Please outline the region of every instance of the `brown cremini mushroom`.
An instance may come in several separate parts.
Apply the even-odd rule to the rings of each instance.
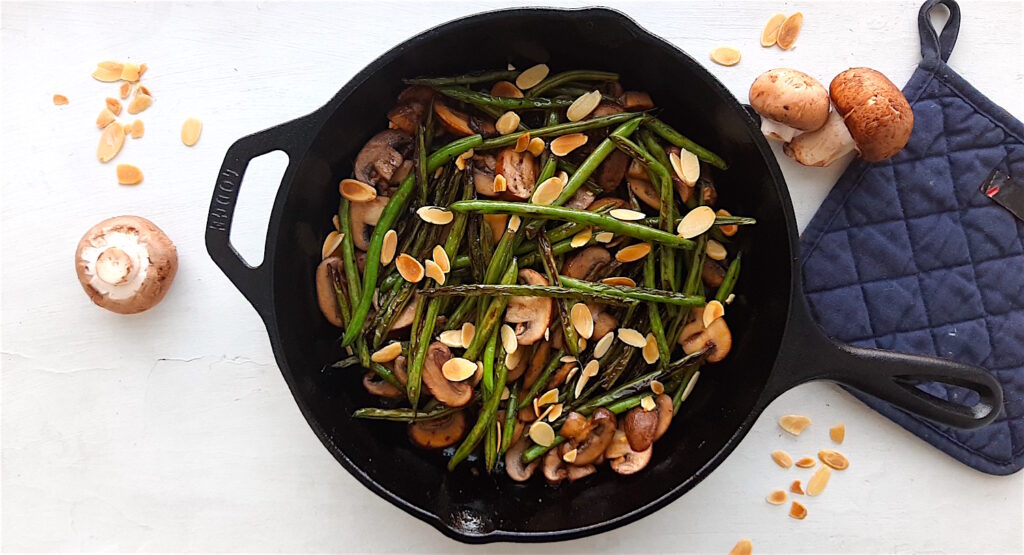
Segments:
[[[421,123],[434,95],[434,91],[428,87],[420,85],[414,85],[405,89],[399,94],[398,103],[388,114],[388,118],[392,126],[411,136],[416,133],[417,126]]]
[[[619,98],[619,102],[626,111],[641,111],[653,109],[655,106],[652,99],[648,93],[639,91],[625,91]]]
[[[408,329],[411,325],[415,317],[416,306],[419,294],[415,292],[412,298],[395,320],[389,331],[392,333],[396,333]]]
[[[335,282],[340,279],[343,271],[343,262],[341,258],[333,256],[324,259],[318,266],[315,273],[315,281],[319,308],[326,319],[333,325],[339,328],[343,327],[343,321],[335,290]]]
[[[573,278],[582,280],[610,264],[612,257],[608,250],[600,246],[592,245],[577,252],[567,259],[562,268],[561,274]]]
[[[522,458],[524,453],[533,443],[529,439],[522,437],[513,443],[506,453],[505,458],[505,464],[506,472],[511,479],[518,482],[526,482],[533,474],[540,461],[535,460],[527,465],[523,465]]]
[[[702,267],[702,280],[708,287],[715,288],[720,287],[726,275],[727,269],[720,263],[710,258],[706,258]]]
[[[373,232],[373,228],[377,223],[390,198],[378,195],[375,199],[368,202],[356,202],[350,203],[350,221],[354,246],[364,252],[368,250],[370,238]]]
[[[611,468],[617,473],[621,475],[630,475],[640,471],[650,462],[653,450],[653,445],[645,450],[639,452],[631,450],[621,457],[612,459],[610,463]]]
[[[549,485],[557,485],[566,478],[568,474],[559,449],[552,449],[544,456],[543,467],[543,472],[545,479]]]
[[[616,430],[616,416],[606,408],[598,408],[588,421],[588,432],[585,438],[576,444],[577,454],[573,464],[581,466],[593,463],[603,456],[606,448],[611,442]]]
[[[754,110],[762,116],[762,132],[767,137],[788,142],[801,132],[815,131],[825,124],[830,111],[829,95],[823,85],[808,74],[790,68],[779,68],[767,71],[756,78],[749,91],[749,101]]]
[[[383,192],[390,183],[394,174],[403,163],[412,146],[412,136],[396,130],[385,130],[373,136],[364,146],[356,156],[353,170],[357,180],[374,185],[378,188],[378,192]]]
[[[640,407],[636,407],[627,412],[623,420],[623,429],[631,449],[638,452],[645,450],[653,444],[659,421],[658,414],[654,411],[647,411]]]
[[[494,191],[494,183],[497,160],[493,154],[487,153],[475,154],[471,159],[474,183],[474,186],[478,194],[490,197],[496,196],[498,193]]]
[[[625,432],[620,425],[613,435],[613,439],[606,448],[604,455],[605,459],[613,460],[622,457],[631,451]]]
[[[100,222],[87,231],[78,244],[76,255],[76,271],[83,288],[94,303],[103,308],[122,314],[132,314],[144,311],[158,304],[166,294],[175,276],[178,264],[176,248],[164,232],[149,220],[135,216],[118,216]]]
[[[468,420],[462,411],[457,411],[446,416],[424,420],[418,420],[409,424],[407,430],[410,441],[417,446],[428,449],[441,449],[455,444],[465,435],[468,429]]]
[[[614,331],[618,326],[618,321],[614,316],[607,312],[599,312],[594,318],[594,330],[592,336],[595,339],[599,339],[603,337],[608,333]]]
[[[718,318],[712,321],[710,326],[705,327],[703,323],[703,307],[697,307],[692,310],[691,320],[681,331],[678,341],[688,355],[710,348],[705,360],[709,363],[717,362],[725,358],[731,348],[732,341],[731,334],[724,318]]]
[[[617,189],[623,180],[626,174],[631,161],[630,157],[623,152],[616,149],[611,153],[599,167],[597,171],[597,184],[606,192],[611,192]]]
[[[673,398],[664,393],[659,395],[655,398],[656,406],[656,411],[658,415],[658,425],[655,432],[654,442],[661,438],[671,425],[674,413]]]
[[[544,341],[536,347],[532,356],[528,367],[523,378],[523,388],[526,389],[530,388],[540,376],[545,368],[551,349],[550,341]]]
[[[509,298],[504,320],[513,325],[516,337],[520,346],[531,345],[542,339],[546,330],[550,324],[553,310],[553,303],[551,298],[532,296],[514,296]],[[518,274],[520,279],[530,285],[548,285],[546,278],[536,271],[531,269],[521,269]]]
[[[587,209],[594,201],[596,197],[596,193],[588,188],[586,187],[581,187],[565,204],[566,207],[580,210]]]
[[[580,442],[584,440],[589,432],[589,422],[585,416],[577,412],[573,411],[568,414],[559,432],[560,435],[572,441]]]
[[[538,172],[536,159],[529,151],[515,152],[514,147],[507,147],[499,152],[496,159],[495,172],[505,177],[506,183],[506,190],[501,193],[502,198],[515,201],[524,201],[530,199],[537,184],[536,180]]]
[[[375,372],[369,371],[363,376],[363,386],[370,394],[381,397],[394,399],[403,398],[406,394],[404,390],[399,390],[389,383],[381,379]],[[407,370],[406,372],[407,361],[406,357],[400,355],[392,362],[385,365],[391,369],[400,383],[404,385],[407,381]]]
[[[571,483],[596,473],[597,469],[594,464],[579,466],[572,464],[567,467],[567,474],[569,482]]]
[[[427,390],[440,402],[450,407],[463,407],[471,401],[473,393],[473,385],[467,381],[453,382],[448,380],[442,373],[442,365],[453,357],[448,347],[436,340],[428,346],[426,357],[422,372],[422,381]]]

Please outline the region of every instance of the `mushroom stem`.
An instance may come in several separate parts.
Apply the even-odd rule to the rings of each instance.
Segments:
[[[126,252],[120,248],[116,247],[109,247],[101,252],[97,258],[95,269],[96,276],[105,283],[112,285],[120,285],[126,283],[135,275],[138,264],[136,260]]]
[[[801,134],[793,139],[784,146],[784,153],[803,165],[824,167],[829,165],[836,160],[857,149],[856,144],[843,119],[836,111],[832,111],[823,127],[815,131]]]
[[[788,143],[795,137],[803,133],[803,131],[776,121],[770,119],[766,117],[762,117],[761,130],[766,138],[773,139]]]

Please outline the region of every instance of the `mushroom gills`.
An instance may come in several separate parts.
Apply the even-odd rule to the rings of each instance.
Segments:
[[[439,449],[451,446],[461,440],[468,428],[468,420],[461,410],[446,416],[427,420],[419,420],[408,424],[408,435],[412,443],[418,446],[429,449]]]
[[[761,130],[765,137],[789,143],[795,137],[803,133],[803,131],[776,121],[770,119],[766,117],[762,116],[761,120]]]
[[[344,261],[337,257],[328,257],[319,264],[315,273],[315,281],[318,304],[320,309],[326,320],[334,326],[339,328],[343,327],[343,321],[334,286],[334,279],[340,279]]]
[[[505,458],[505,467],[507,475],[513,480],[519,482],[525,482],[531,477],[541,461],[535,460],[527,465],[523,465],[522,461],[522,457],[527,448],[531,446],[532,442],[524,436],[515,441],[506,453]]]
[[[827,166],[846,155],[857,150],[856,144],[843,119],[837,111],[832,111],[823,127],[815,131],[804,133],[790,140],[784,147],[784,151],[787,156],[804,165],[822,167]]]

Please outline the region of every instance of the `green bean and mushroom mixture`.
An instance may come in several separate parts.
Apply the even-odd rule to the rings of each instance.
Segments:
[[[733,342],[725,317],[742,261],[734,235],[756,221],[718,209],[712,171],[727,171],[726,162],[659,119],[652,98],[646,92],[623,90],[616,73],[584,69],[553,73],[542,63],[523,71],[501,70],[446,77],[409,79],[388,115],[389,127],[371,138],[355,158],[352,177],[340,181],[340,206],[315,276],[320,309],[330,323],[344,330],[340,340],[348,355],[332,367],[364,367],[363,387],[382,402],[356,411],[354,417],[404,423],[410,441],[419,447],[446,450],[449,470],[471,458],[492,472],[501,467],[515,481],[527,481],[539,465],[549,484],[586,478],[604,461],[618,474],[638,473],[652,458],[652,446],[667,430],[697,382],[702,367],[724,360]]]

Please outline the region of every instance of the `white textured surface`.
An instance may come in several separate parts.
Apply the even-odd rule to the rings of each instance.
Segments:
[[[203,243],[205,211],[221,158],[233,139],[306,113],[322,104],[359,69],[400,40],[437,23],[500,4],[378,2],[355,4],[228,3],[3,4],[2,9],[2,483],[2,547],[11,551],[469,551],[369,493],[337,465],[306,426],[279,375],[260,320],[207,257]],[[757,552],[1024,552],[1024,476],[990,477],[958,464],[829,385],[813,384],[794,389],[774,403],[727,462],[685,497],[646,519],[610,533],[565,544],[530,547],[531,552],[727,552],[739,537],[752,537]],[[709,68],[743,100],[752,77],[768,68],[788,64],[825,80],[850,65],[874,66],[902,85],[918,62],[917,1],[854,2],[727,2],[615,3],[645,26],[703,60],[712,47],[729,42],[744,51],[740,66]],[[177,242],[182,262],[176,283],[163,304],[139,317],[120,317],[93,307],[77,284],[71,260],[80,234],[101,218],[131,212],[151,218]],[[1013,114],[1024,117],[1024,79],[1020,2],[965,2],[960,41],[950,62],[961,74]],[[88,77],[97,60],[129,58],[151,66],[145,80],[157,100],[141,117],[148,127],[145,139],[129,142],[115,162],[140,165],[146,182],[132,189],[116,185],[113,166],[96,163],[93,119],[114,87]],[[803,457],[828,444],[826,426],[845,420],[851,469],[834,475],[825,496],[808,501],[810,516],[798,523],[762,499],[801,473],[775,468],[767,454],[777,447]],[[841,171],[799,168],[781,160],[802,227]],[[268,176],[247,181],[239,214],[242,246],[263,244],[259,213],[266,214],[275,186]],[[763,50],[756,44],[761,26],[772,13],[800,9],[807,18],[795,51]],[[809,414],[816,424],[800,438],[785,437],[774,421],[789,411]],[[206,126],[198,146],[187,150],[177,136],[187,116],[200,117]],[[70,106],[53,107],[53,93],[68,95]],[[502,544],[487,551],[513,550]]]

